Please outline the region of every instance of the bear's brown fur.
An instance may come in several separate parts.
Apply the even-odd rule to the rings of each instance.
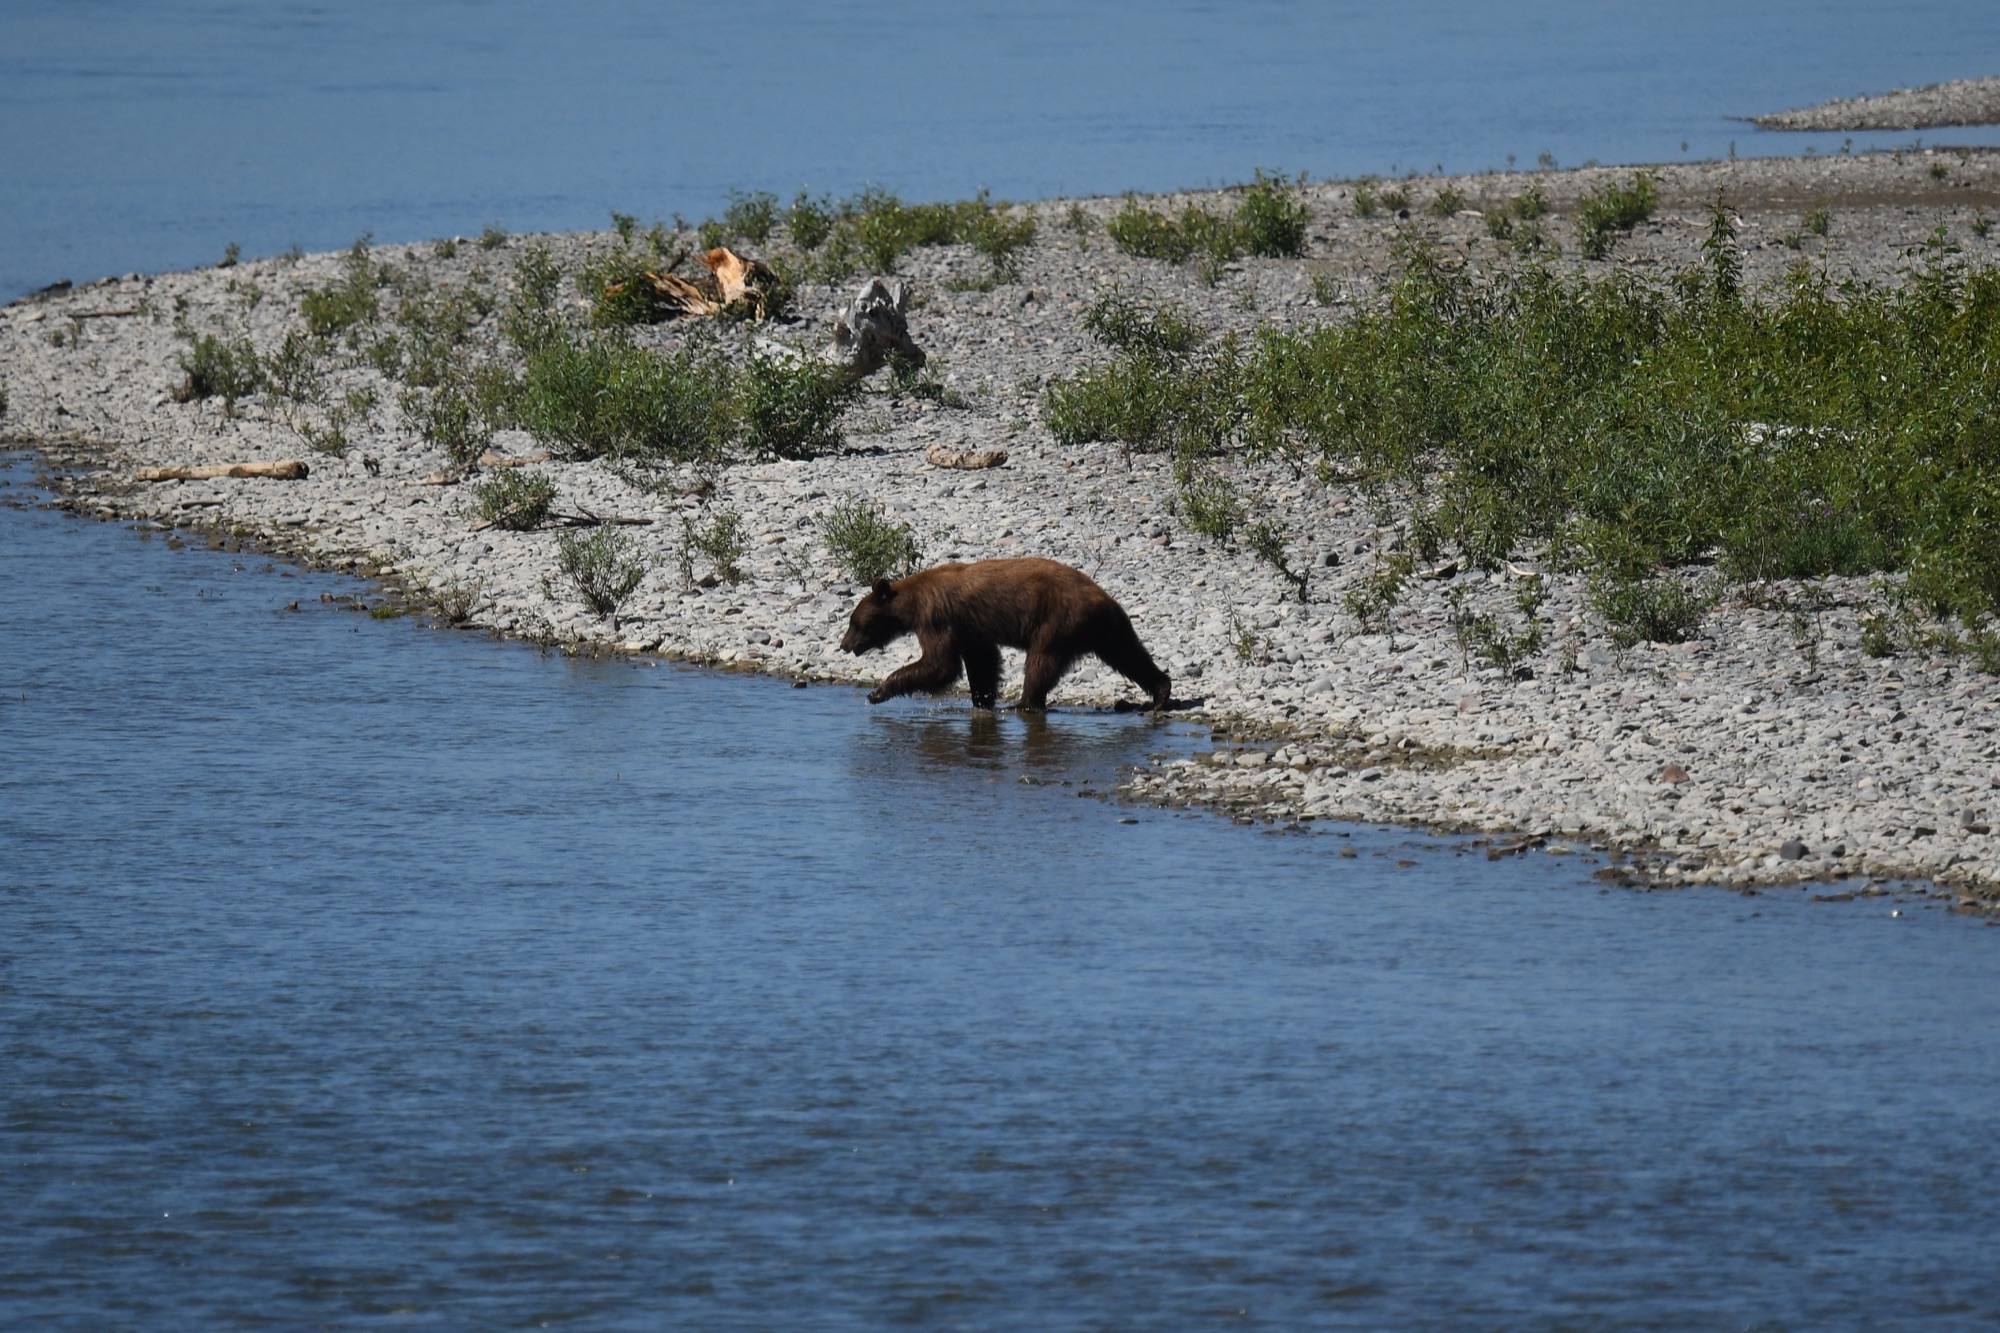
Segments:
[[[965,673],[975,708],[993,708],[1001,672],[1002,646],[1027,652],[1020,710],[1043,711],[1050,691],[1080,656],[1092,654],[1147,692],[1156,710],[1169,707],[1171,681],[1146,652],[1122,607],[1093,580],[1074,568],[1041,557],[945,564],[893,582],[880,578],[853,611],[841,648],[856,655],[883,648],[905,634],[916,633],[922,652],[918,660],[891,673],[868,698],[875,704],[913,691],[942,692]]]

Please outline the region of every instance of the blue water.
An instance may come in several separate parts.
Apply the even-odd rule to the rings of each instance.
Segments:
[[[2000,28],[1990,0],[1694,1],[1672,5],[1545,0],[1480,6],[1459,0],[1095,4],[747,3],[723,6],[389,0],[248,4],[201,0],[13,0],[0,6],[0,300],[55,280],[213,263],[232,240],[250,254],[341,247],[365,231],[386,242],[476,232],[490,222],[515,230],[603,227],[612,208],[649,218],[718,212],[731,189],[850,191],[871,181],[916,197],[960,197],[986,186],[1009,198],[1179,188],[1247,179],[1257,166],[1330,175],[1494,168],[1549,152],[1566,165],[1838,150],[1846,136],[1771,135],[1730,119],[1856,93],[2000,72]],[[2000,128],[1932,133],[1949,143],[2000,143]],[[1856,148],[1912,142],[1900,134],[1852,136]]]
[[[70,1330],[274,1327],[885,1328],[1962,1328],[2000,1317],[2000,931],[1919,903],[1809,904],[1804,894],[1606,893],[1574,859],[1493,862],[1453,842],[1368,827],[1288,836],[1097,799],[1123,765],[1194,744],[1185,728],[1121,714],[978,717],[954,703],[868,708],[858,691],[557,656],[350,610],[358,585],[39,509],[13,467],[0,530],[0,1327]]]
[[[1288,836],[1102,800],[1120,768],[1200,741],[1134,716],[975,717],[951,702],[868,709],[858,692],[556,656],[349,610],[359,585],[38,509],[19,464],[1,471],[0,682],[0,1328],[440,1327],[715,1328],[1963,1328],[2000,1319],[2000,931],[1923,904],[1603,891],[1580,860],[1489,861],[1453,842],[1367,827]],[[1801,149],[1723,118],[1828,96],[2000,70],[2000,31],[1984,5],[1423,6],[729,7],[181,4],[0,5],[0,297],[62,277],[210,262],[233,239],[252,253],[478,230],[600,225],[607,211],[704,214],[736,186],[1034,196],[1237,180],[1259,164],[1325,174],[1503,165],[1508,154],[1616,161]]]

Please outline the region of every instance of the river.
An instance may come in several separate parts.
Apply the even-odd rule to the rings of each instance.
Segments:
[[[647,219],[720,213],[732,189],[846,194],[872,183],[916,199],[963,198],[984,187],[1007,199],[1191,188],[1248,180],[1256,167],[1327,176],[1476,171],[1537,162],[1662,162],[1936,143],[2000,144],[2000,126],[1896,134],[1804,135],[1759,132],[1740,118],[1842,96],[2000,72],[2000,29],[1988,0],[1780,0],[1756,5],[1700,0],[1655,6],[1546,0],[1475,6],[1458,0],[1254,0],[1249,4],[1028,1],[1002,6],[754,0],[722,11],[585,0],[554,7],[515,0],[354,0],[338,5],[171,0],[0,5],[0,300],[53,281],[214,264],[233,241],[249,255],[343,248],[364,232],[385,243],[482,232],[606,228],[613,209]]]
[[[0,849],[0,1323],[33,1328],[416,1327],[1269,1327],[1951,1327],[2000,1316],[2000,1034],[1995,931],[1923,900],[1812,904],[1807,893],[1607,892],[1577,859],[1489,860],[1460,841],[1362,826],[1291,835],[1109,800],[1118,768],[1198,743],[1185,727],[1105,712],[980,718],[953,701],[870,709],[859,691],[556,654],[363,613],[365,586],[38,508],[26,465],[14,465],[0,507]]]

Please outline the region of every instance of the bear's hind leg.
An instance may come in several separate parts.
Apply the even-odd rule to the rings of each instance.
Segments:
[[[1001,653],[998,645],[985,641],[966,642],[961,648],[966,678],[974,708],[989,709],[995,708],[1002,665]]]

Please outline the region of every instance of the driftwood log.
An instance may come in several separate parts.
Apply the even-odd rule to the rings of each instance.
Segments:
[[[831,360],[845,373],[857,379],[873,374],[894,356],[919,367],[926,362],[925,354],[909,335],[904,309],[907,293],[901,281],[872,278],[858,292],[835,323]]]
[[[933,443],[925,449],[924,457],[931,466],[940,468],[974,470],[1000,466],[1008,460],[1008,451],[1004,449],[993,449],[977,451],[951,449],[939,443]]]
[[[762,282],[772,276],[771,270],[757,260],[744,258],[722,246],[702,254],[699,261],[710,271],[709,279],[692,281],[666,271],[649,271],[639,280],[651,287],[654,299],[675,312],[691,317],[716,317],[734,307],[757,321],[767,317],[770,298]],[[608,295],[624,291],[625,283],[606,287]]]
[[[274,461],[141,469],[135,473],[135,479],[142,481],[201,480],[224,478],[263,478],[283,480],[300,480],[309,476],[310,469],[305,462],[298,460]]]

